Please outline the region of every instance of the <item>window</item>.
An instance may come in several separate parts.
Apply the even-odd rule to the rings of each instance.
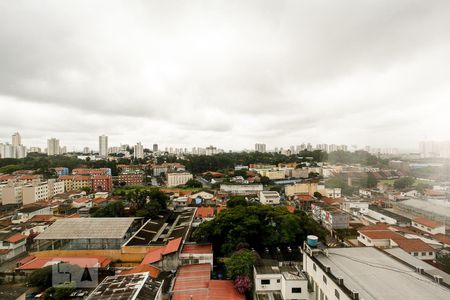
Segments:
[[[418,256],[418,252],[413,252],[414,257],[415,256]]]
[[[270,283],[270,279],[262,279],[261,282],[262,285],[269,285]]]
[[[426,256],[426,252],[422,252],[422,256]]]
[[[298,287],[296,288],[292,288],[292,293],[301,293],[302,291],[302,289]]]
[[[316,269],[316,264],[313,264],[313,268],[315,272],[317,268]]]
[[[337,299],[340,299],[340,295],[337,289],[335,289],[335,295]]]
[[[277,279],[277,283],[280,283],[280,279]]]
[[[327,282],[327,279],[325,275],[323,275],[323,281],[326,285]]]
[[[429,252],[429,255],[433,255],[433,252]]]

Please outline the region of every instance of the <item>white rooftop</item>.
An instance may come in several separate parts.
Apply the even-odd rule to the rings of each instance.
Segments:
[[[372,299],[431,299],[438,300],[450,299],[450,290],[415,272],[415,271],[384,253],[372,247],[356,247],[352,248],[332,248],[328,249],[328,257],[324,255],[316,256],[322,264],[331,268],[331,273],[337,277],[343,278],[345,284],[349,289],[359,292],[360,298],[365,300]]]
[[[450,215],[450,208],[435,204],[429,201],[420,200],[414,199],[410,199],[408,200],[403,201],[396,203],[400,207],[405,206],[411,208],[418,209],[429,212],[436,215],[442,216],[448,218]]]
[[[64,219],[58,220],[50,226],[42,233],[38,235],[35,239],[41,240],[50,239],[119,239],[123,238],[135,219],[133,218],[68,218]]]

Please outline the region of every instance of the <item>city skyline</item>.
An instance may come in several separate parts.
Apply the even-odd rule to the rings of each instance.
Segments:
[[[450,43],[448,29],[450,22],[445,13],[450,7],[448,2],[413,2],[406,7],[402,2],[372,1],[356,6],[350,1],[328,4],[299,2],[234,3],[231,8],[227,2],[179,4],[176,9],[164,3],[121,4],[108,2],[109,9],[97,15],[105,4],[80,1],[69,3],[45,1],[38,4],[17,2],[0,5],[0,20],[9,26],[0,26],[0,106],[4,112],[0,121],[0,136],[2,140],[19,129],[31,144],[43,146],[48,137],[61,138],[70,150],[76,145],[94,146],[91,136],[107,134],[112,142],[136,143],[189,146],[211,144],[234,150],[249,148],[256,142],[272,145],[284,145],[305,141],[316,143],[339,143],[415,149],[420,140],[448,140],[450,70],[447,65]]]

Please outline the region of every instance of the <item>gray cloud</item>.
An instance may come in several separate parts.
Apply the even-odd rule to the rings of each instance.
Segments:
[[[204,146],[211,143],[227,148],[238,149],[251,146],[258,141],[266,142],[271,147],[308,142],[320,142],[414,147],[420,138],[450,139],[446,130],[450,125],[447,120],[450,72],[448,57],[450,46],[450,3],[446,1],[296,1],[172,1],[0,1],[0,106],[2,111],[0,139],[8,139],[12,131],[20,130],[29,143],[43,145],[48,137],[55,136],[71,147],[96,146],[97,134],[108,133],[112,144],[141,142],[178,146]]]

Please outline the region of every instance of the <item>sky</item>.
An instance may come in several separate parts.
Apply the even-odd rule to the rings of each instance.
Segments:
[[[253,1],[247,0],[202,1],[66,0],[16,1],[0,0],[0,142],[9,142],[13,133],[19,130],[24,145],[45,147],[47,138],[56,137],[70,150],[87,146],[98,150],[98,135],[109,135],[109,146],[142,142],[146,148],[157,142],[161,146],[186,147],[214,145],[228,150],[251,149],[255,143],[266,143],[268,148],[301,144],[305,142],[417,149],[419,140],[450,140],[450,1],[378,0]]]

